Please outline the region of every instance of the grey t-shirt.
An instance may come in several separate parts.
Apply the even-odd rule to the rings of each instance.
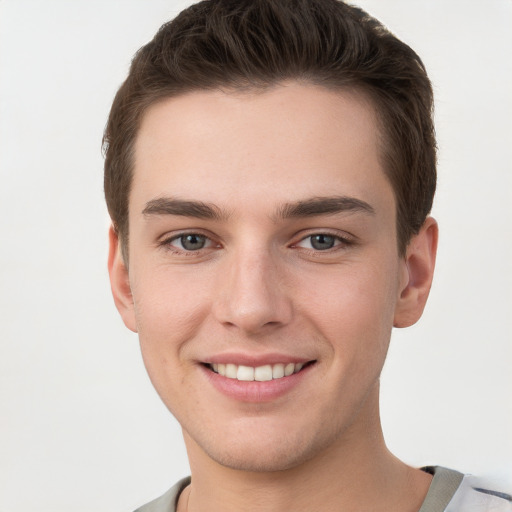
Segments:
[[[456,471],[438,466],[421,468],[434,476],[427,494],[419,512],[512,512],[512,496],[482,487],[476,477],[465,475]],[[139,508],[134,512],[176,512],[176,506],[180,494],[186,486],[190,484],[190,477],[181,480],[162,496]]]

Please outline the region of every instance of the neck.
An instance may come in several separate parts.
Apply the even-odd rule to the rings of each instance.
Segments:
[[[368,398],[377,402],[364,409],[376,411],[376,417],[365,417],[365,410],[339,439],[322,452],[292,468],[280,471],[266,472],[241,471],[220,465],[205,454],[202,449],[184,432],[191,467],[192,483],[180,502],[180,509],[184,510],[186,497],[188,512],[281,512],[292,510],[299,512],[309,512],[313,510],[362,510],[412,512],[419,510],[431,480],[429,475],[404,464],[390,453],[384,443],[378,412],[378,396]]]

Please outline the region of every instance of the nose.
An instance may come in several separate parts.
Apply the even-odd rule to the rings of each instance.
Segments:
[[[218,321],[228,328],[238,329],[248,335],[257,335],[283,326],[290,322],[293,314],[292,302],[287,291],[285,272],[282,264],[278,261],[279,257],[271,255],[270,251],[260,250],[245,250],[241,249],[225,260],[223,270],[218,277],[219,286],[217,300],[214,306],[214,313]]]

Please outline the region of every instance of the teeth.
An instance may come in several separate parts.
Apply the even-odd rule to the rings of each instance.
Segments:
[[[253,381],[254,377],[255,369],[251,367],[240,365],[236,374],[236,377],[232,377],[238,379],[236,380],[247,381]]]
[[[212,370],[220,375],[231,379],[235,379],[241,381],[268,381],[288,376],[298,372],[303,368],[304,363],[295,363],[267,365],[256,367],[251,367],[242,365],[216,363],[209,365]]]
[[[272,367],[272,378],[280,378],[284,377],[284,365],[282,364],[277,364]]]
[[[289,376],[294,373],[295,369],[295,365],[292,363],[288,363],[284,368],[284,374],[285,376]]]
[[[226,364],[226,367],[225,376],[229,378],[233,379],[237,378],[237,369],[236,365],[232,364]]]
[[[254,371],[254,380],[259,381],[268,381],[272,380],[273,376],[272,366],[270,365],[266,365],[264,366],[256,367]]]

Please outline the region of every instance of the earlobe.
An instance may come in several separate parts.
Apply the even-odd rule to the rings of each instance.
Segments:
[[[115,304],[126,326],[134,332],[137,332],[135,319],[133,299],[129,279],[128,270],[123,260],[119,239],[112,225],[109,230],[109,247],[108,268],[112,292]]]
[[[407,248],[404,264],[405,264],[407,276],[405,282],[401,288],[395,311],[394,322],[394,327],[407,327],[417,322],[422,315],[431,287],[435,265],[438,237],[438,226],[436,220],[428,216],[419,233],[412,238]]]

